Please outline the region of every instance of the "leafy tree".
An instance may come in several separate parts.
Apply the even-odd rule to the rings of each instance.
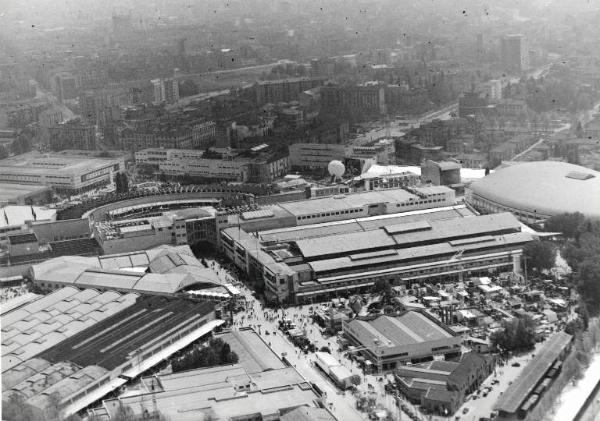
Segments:
[[[565,327],[565,332],[571,335],[575,335],[583,331],[584,329],[583,323],[581,319],[577,318],[568,322]]]
[[[562,251],[562,255],[567,262],[567,263],[571,268],[575,268],[585,259],[586,255],[585,251],[575,245],[575,244],[569,243],[563,247]]]
[[[117,172],[114,177],[115,189],[116,187],[116,193],[121,193],[122,191],[122,187],[120,173]]]
[[[356,374],[355,374],[351,376],[349,380],[350,380],[350,383],[356,386],[360,385],[361,383],[361,379],[360,375]]]
[[[127,193],[129,190],[129,184],[128,177],[126,173],[121,173],[121,179],[122,191],[123,193]]]
[[[578,281],[578,287],[580,294],[586,305],[590,313],[597,314],[600,310],[600,260],[597,255],[595,258],[589,258],[584,260],[578,267],[577,277]]]
[[[231,353],[231,349],[229,344],[228,343],[224,343],[220,351],[219,352],[219,361],[224,362],[228,361],[230,357]]]
[[[575,130],[575,135],[579,138],[583,138],[584,136],[584,132],[581,121],[578,121]]]
[[[390,303],[393,297],[393,290],[392,286],[390,282],[384,279],[380,279],[375,282],[374,289],[375,293],[382,294],[382,304],[386,304]]]
[[[556,250],[553,243],[546,241],[534,241],[527,244],[524,248],[524,252],[530,266],[539,272],[550,269],[555,266]]]
[[[383,309],[383,313],[387,315],[395,314],[397,311],[396,307],[395,307],[392,305],[386,305]]]
[[[529,350],[535,345],[535,326],[533,321],[530,317],[526,316],[521,318],[517,318],[503,323],[503,327],[499,330],[492,333],[490,339],[493,346],[504,351]]]
[[[230,348],[229,344],[228,344],[219,338],[215,339],[211,339],[207,345],[203,347],[195,347],[191,352],[179,359],[173,361],[172,366],[173,372],[177,372],[187,370],[203,367],[207,367],[235,363],[238,361],[238,356]]]
[[[111,417],[113,419],[116,421],[132,421],[136,419],[137,419],[134,412],[131,407],[127,405],[123,405],[121,404],[113,418]]]
[[[114,180],[116,187],[116,193],[125,193],[129,191],[128,178],[126,174],[125,173],[117,172],[115,175]]]
[[[550,218],[545,222],[544,227],[545,231],[550,232],[561,232],[567,238],[576,239],[579,233],[579,227],[584,221],[584,215],[578,212],[573,213],[566,213],[554,216]]]
[[[0,147],[0,159],[4,159],[8,157],[8,152],[5,147],[1,146]]]

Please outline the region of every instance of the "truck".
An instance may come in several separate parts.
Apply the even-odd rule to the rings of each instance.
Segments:
[[[315,352],[315,365],[319,367],[337,386],[343,390],[345,390],[355,384],[360,383],[360,376],[354,375],[345,367],[340,364],[331,354],[324,352]]]

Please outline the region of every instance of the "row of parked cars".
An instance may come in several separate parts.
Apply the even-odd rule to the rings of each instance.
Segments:
[[[302,350],[305,354],[317,352],[318,351],[332,353],[328,347],[321,347],[320,349],[313,343],[308,339],[303,330],[299,329],[296,324],[289,319],[284,319],[279,321],[279,328],[290,340],[294,345]]]

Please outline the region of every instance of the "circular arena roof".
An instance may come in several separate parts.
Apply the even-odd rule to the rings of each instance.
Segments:
[[[579,166],[562,162],[550,161],[538,161],[536,162],[513,163],[503,168],[498,169],[493,173],[473,183],[469,189],[480,198],[523,211],[545,215],[554,215],[569,212],[580,212],[591,218],[600,219],[600,172]]]

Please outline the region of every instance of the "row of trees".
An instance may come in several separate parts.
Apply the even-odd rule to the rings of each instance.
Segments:
[[[231,350],[229,344],[218,338],[210,340],[207,346],[195,346],[191,352],[180,358],[172,362],[172,366],[173,372],[183,371],[203,367],[208,367],[227,364],[238,363],[238,357],[236,353]]]
[[[528,270],[532,269],[539,274],[543,271],[552,269],[554,267],[556,259],[556,252],[557,250],[555,244],[549,241],[534,241],[527,244],[524,248],[524,254],[527,260]]]
[[[600,314],[600,222],[587,219],[580,213],[572,213],[555,216],[549,219],[544,226],[547,231],[557,231],[563,233],[564,239],[561,250],[563,256],[574,272],[573,281],[576,285],[588,312],[593,316]]]

